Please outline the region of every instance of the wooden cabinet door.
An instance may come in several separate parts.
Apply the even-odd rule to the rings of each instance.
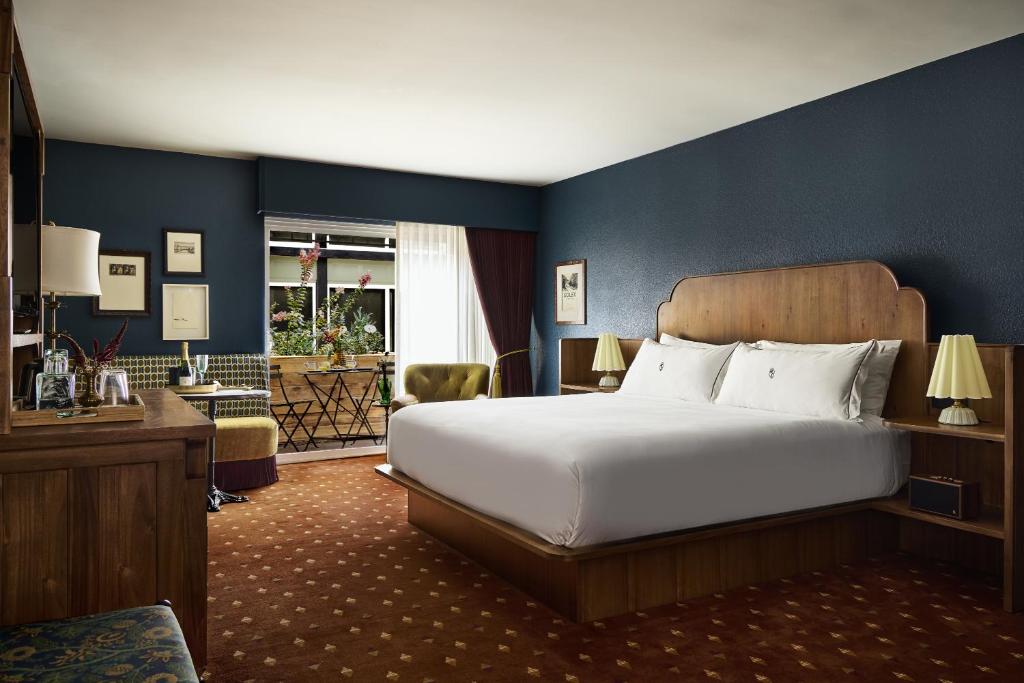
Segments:
[[[54,619],[151,604],[166,598],[179,607],[183,598],[185,493],[184,443],[175,441],[105,447],[108,463],[117,454],[112,451],[133,449],[134,462],[22,472],[8,472],[0,476],[0,530],[0,619],[5,624]],[[38,451],[39,463],[61,451]]]

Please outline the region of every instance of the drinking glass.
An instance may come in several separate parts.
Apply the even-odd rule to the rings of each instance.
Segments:
[[[103,398],[104,405],[110,405],[114,406],[127,404],[129,400],[127,373],[125,369],[115,368],[108,368],[101,371],[97,379],[97,391]]]
[[[205,375],[209,365],[209,354],[198,354],[195,356],[196,360],[196,369],[199,374],[199,384],[205,384]]]

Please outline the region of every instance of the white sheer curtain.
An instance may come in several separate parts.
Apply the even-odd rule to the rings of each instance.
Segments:
[[[495,355],[477,294],[467,247],[464,227],[417,223],[399,222],[397,226],[396,267],[396,321],[397,343],[396,394],[402,391],[401,378],[407,365],[417,363],[479,362],[493,367]]]

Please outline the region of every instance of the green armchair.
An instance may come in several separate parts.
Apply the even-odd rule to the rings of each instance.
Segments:
[[[404,389],[406,393],[393,399],[391,405],[393,413],[406,406],[422,403],[461,400],[486,399],[490,377],[490,369],[487,365],[471,363],[454,363],[452,364],[414,364],[407,367],[403,375]]]

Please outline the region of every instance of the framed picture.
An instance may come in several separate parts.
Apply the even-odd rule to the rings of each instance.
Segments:
[[[208,285],[176,284],[163,284],[162,289],[163,323],[163,339],[167,341],[182,340],[205,340],[209,338]]]
[[[102,294],[93,298],[92,307],[93,314],[99,316],[147,316],[151,315],[150,300],[150,273],[151,253],[146,251],[114,250],[101,250],[99,252],[99,277]]]
[[[184,276],[205,276],[204,230],[184,230],[165,228],[163,232],[164,240],[164,267],[163,274],[167,276],[175,275]]]
[[[564,325],[577,324],[581,325],[586,324],[586,259],[559,262],[555,264],[555,320],[556,324]]]

